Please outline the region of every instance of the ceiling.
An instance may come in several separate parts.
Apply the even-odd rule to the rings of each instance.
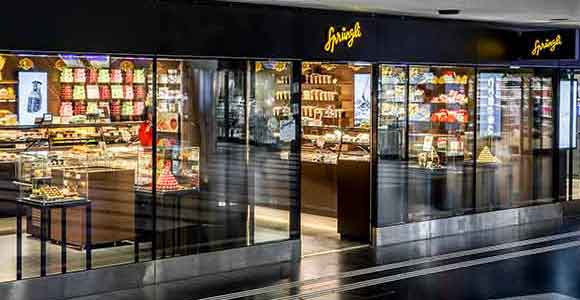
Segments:
[[[580,0],[574,0],[441,0],[225,0],[231,2],[288,6],[350,11],[431,17],[437,17],[510,23],[531,24],[535,25],[550,26],[580,27]],[[436,12],[440,9],[457,9],[461,10],[460,14],[452,16],[441,16]]]

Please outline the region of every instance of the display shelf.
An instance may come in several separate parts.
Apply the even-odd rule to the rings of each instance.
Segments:
[[[0,125],[0,130],[22,130],[39,129],[62,128],[74,128],[93,127],[97,128],[104,127],[125,127],[130,126],[139,125],[145,121],[120,121],[118,122],[113,122],[91,123],[83,123],[61,124],[48,124],[26,125],[10,125],[6,126],[4,125]]]
[[[56,206],[60,207],[73,206],[77,206],[87,204],[91,201],[83,197],[62,198],[46,200],[39,199],[28,197],[22,197],[17,200],[18,202],[29,205],[37,207],[51,207]]]
[[[0,85],[14,85],[18,84],[18,81],[12,80],[0,80]]]

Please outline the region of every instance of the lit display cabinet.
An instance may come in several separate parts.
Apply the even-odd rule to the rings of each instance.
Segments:
[[[81,164],[79,160],[69,157],[59,157],[48,152],[40,152],[36,153],[24,153],[19,156],[19,182],[21,189],[19,200],[29,202],[36,202],[44,204],[83,201],[87,200],[87,168]]]
[[[380,157],[398,159],[406,156],[405,149],[405,139],[406,127],[408,83],[407,78],[407,67],[403,66],[389,65],[381,65],[379,77],[378,114],[378,147],[377,152]]]
[[[164,146],[157,148],[156,181],[156,189],[158,193],[167,193],[185,191],[195,191],[200,189],[199,147]],[[153,165],[151,155],[152,148],[143,148],[139,151],[135,182],[136,190],[144,192],[151,192],[152,186]]]
[[[434,169],[458,166],[460,169],[463,162],[472,158],[472,153],[474,122],[473,118],[475,105],[474,69],[468,68],[411,66],[409,72],[409,105],[408,109],[409,135],[409,158],[416,162],[418,167]]]

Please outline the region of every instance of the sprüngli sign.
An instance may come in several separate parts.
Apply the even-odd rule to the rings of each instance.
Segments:
[[[338,29],[334,26],[329,26],[327,33],[327,38],[324,44],[323,48],[325,52],[330,53],[334,53],[336,47],[344,45],[349,48],[352,48],[356,41],[361,38],[363,34],[360,23],[357,20],[352,27],[348,27],[344,26]]]

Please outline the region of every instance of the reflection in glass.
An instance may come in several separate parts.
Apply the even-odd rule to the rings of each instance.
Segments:
[[[491,70],[481,72],[478,76],[478,124],[476,161],[477,165],[477,187],[476,201],[479,210],[505,209],[545,201],[552,201],[552,182],[545,178],[552,178],[552,120],[551,77],[536,76],[530,71],[521,71]]]
[[[296,188],[297,164],[296,155],[292,153],[291,143],[296,142],[296,121],[291,111],[291,81],[292,63],[268,61],[259,61],[252,65],[255,72],[253,79],[253,88],[254,98],[250,100],[249,111],[250,172],[252,172],[250,190],[252,202],[254,234],[253,239],[255,243],[289,239],[290,209],[297,201],[295,192]]]
[[[405,222],[406,218],[406,208],[407,164],[405,160],[407,152],[406,145],[407,109],[407,92],[408,88],[407,67],[387,65],[381,65],[379,78],[378,113],[378,138],[377,142],[378,168],[377,183],[378,195],[379,225],[390,225]]]
[[[473,210],[472,196],[474,116],[475,103],[474,72],[472,68],[441,67],[431,66],[411,66],[409,70],[409,101],[408,106],[409,138],[409,178],[408,189],[409,221],[415,221],[466,213]]]

